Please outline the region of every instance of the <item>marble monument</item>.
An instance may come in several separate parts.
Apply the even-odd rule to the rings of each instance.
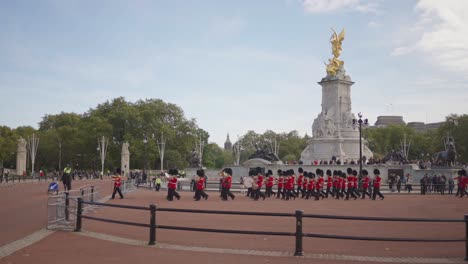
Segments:
[[[351,102],[351,87],[354,83],[346,73],[344,67],[344,62],[338,59],[341,52],[341,44],[344,39],[344,30],[339,35],[334,31],[331,40],[333,57],[327,65],[327,76],[323,78],[319,83],[322,87],[322,110],[314,121],[312,127],[313,136],[304,150],[301,155],[301,161],[307,165],[311,164],[317,160],[324,160],[329,161],[334,156],[342,162],[346,160],[351,161],[355,161],[359,160],[359,131],[353,127],[353,120],[357,117],[352,113]],[[368,159],[374,155],[367,146],[367,142],[363,139],[362,150],[362,155]]]

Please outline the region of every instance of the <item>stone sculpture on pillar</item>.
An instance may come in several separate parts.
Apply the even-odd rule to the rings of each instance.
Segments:
[[[354,83],[346,73],[344,66],[344,62],[338,59],[341,52],[341,44],[345,36],[344,29],[339,35],[334,31],[331,40],[333,57],[326,66],[327,76],[323,78],[319,83],[322,87],[322,110],[314,121],[312,127],[313,136],[304,150],[301,155],[301,161],[305,164],[312,164],[314,161],[323,160],[329,161],[333,156],[339,158],[343,163],[346,159],[353,160],[359,160],[359,132],[353,129],[352,121],[356,116],[352,113],[351,104],[351,87]],[[362,155],[368,158],[373,156],[372,152],[368,149],[364,140]]]
[[[127,176],[129,175],[130,167],[130,159],[129,144],[130,143],[126,142],[122,144],[121,161],[121,168],[122,176]]]
[[[22,174],[26,172],[27,150],[27,143],[25,139],[24,138],[20,138],[18,141],[16,167],[16,174],[19,175],[24,175]]]

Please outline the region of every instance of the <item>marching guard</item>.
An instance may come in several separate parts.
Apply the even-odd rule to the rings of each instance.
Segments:
[[[199,201],[201,198],[202,197],[206,200],[208,199],[208,195],[204,192],[205,184],[205,177],[206,179],[205,173],[203,169],[199,169],[196,173],[198,177],[195,181],[196,183],[195,201]]]
[[[384,198],[384,197],[380,191],[380,186],[381,182],[380,171],[378,169],[374,169],[374,176],[375,174],[374,183],[373,196],[372,200],[375,200],[377,195],[379,195],[380,199],[383,200]]]
[[[168,191],[167,200],[169,201],[173,201],[174,196],[178,199],[176,200],[180,200],[180,196],[176,190],[177,184],[178,169],[170,169],[168,172],[169,176],[168,183]]]

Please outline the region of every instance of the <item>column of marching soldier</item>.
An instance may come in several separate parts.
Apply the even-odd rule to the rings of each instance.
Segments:
[[[274,177],[272,171],[268,170],[264,176],[260,167],[255,170],[251,170],[248,177],[243,177],[243,183],[247,188],[247,192],[246,196],[256,200],[262,199],[264,200],[268,197],[275,197],[278,199],[288,200],[295,199],[299,197],[306,199],[313,199],[318,200],[326,198],[343,199],[348,201],[351,197],[355,200],[359,198],[364,200],[367,196],[375,201],[378,195],[381,200],[385,198],[380,189],[382,179],[378,169],[373,170],[374,177],[372,179],[366,169],[362,170],[362,177],[358,181],[358,171],[348,168],[345,173],[339,170],[332,171],[330,170],[324,171],[320,169],[316,169],[315,173],[305,171],[301,168],[298,169],[299,176],[296,176],[294,170],[277,170],[277,177]],[[235,197],[231,191],[232,183],[232,168],[225,168],[220,173],[221,178],[220,182],[221,186],[221,200],[227,201],[230,197],[233,201]],[[209,197],[204,191],[206,179],[203,169],[197,171],[196,187],[194,199],[198,202],[202,196],[205,200]],[[465,170],[459,170],[457,179],[458,181],[458,188],[457,196],[463,197],[464,195],[468,195],[468,178]],[[168,197],[175,196],[179,199],[178,194],[174,193],[175,185],[174,181],[169,191]],[[272,189],[276,185],[277,187],[276,192]],[[176,180],[175,175],[172,179]]]

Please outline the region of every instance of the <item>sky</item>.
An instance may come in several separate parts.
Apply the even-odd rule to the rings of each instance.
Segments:
[[[44,115],[65,112],[83,113],[99,104],[120,96],[131,102],[147,98],[157,98],[179,105],[187,118],[195,118],[198,125],[210,134],[210,141],[223,145],[228,132],[233,142],[249,130],[261,133],[269,129],[279,132],[299,131],[300,135],[310,134],[313,121],[321,111],[321,88],[318,83],[326,74],[324,62],[332,57],[329,39],[333,28],[338,31],[344,28],[346,33],[341,56],[347,73],[355,83],[351,88],[352,110],[363,114],[373,124],[380,115],[402,115],[406,122],[440,122],[450,113],[468,114],[468,0],[259,0],[253,1],[183,0],[161,1],[133,0],[88,0],[0,1],[0,125],[15,127],[27,125],[36,127]]]

